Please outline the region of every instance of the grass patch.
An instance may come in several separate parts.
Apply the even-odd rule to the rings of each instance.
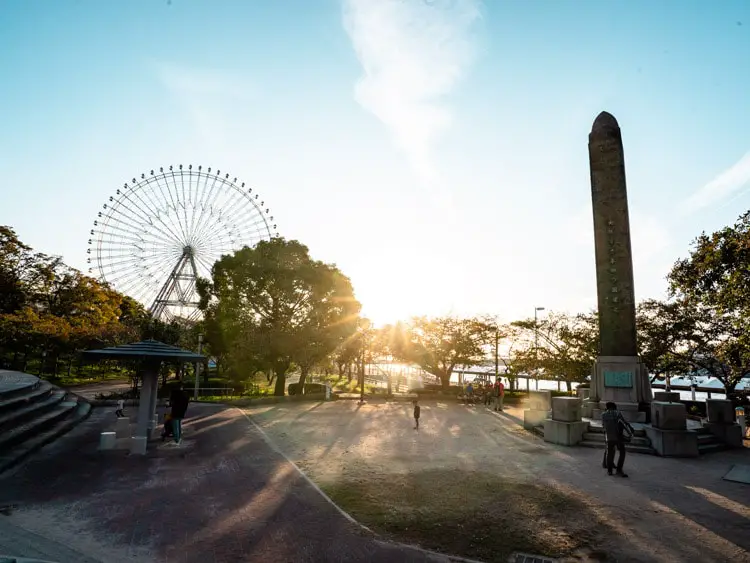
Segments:
[[[506,480],[489,473],[439,469],[407,474],[377,475],[362,467],[361,471],[352,468],[337,482],[321,483],[321,488],[337,503],[358,520],[378,533],[396,540],[451,554],[491,561],[507,561],[511,554],[518,551],[556,557],[567,556],[588,546],[605,527],[585,503],[550,486]]]

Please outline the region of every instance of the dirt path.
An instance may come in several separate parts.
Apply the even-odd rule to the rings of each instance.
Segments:
[[[546,522],[537,532],[552,533],[574,546],[577,535],[587,531],[587,543],[618,561],[749,561],[750,535],[750,486],[721,480],[734,463],[750,464],[750,449],[719,453],[695,459],[682,460],[630,454],[625,465],[631,479],[609,478],[601,468],[601,450],[552,446],[526,432],[519,426],[524,412],[512,408],[499,415],[479,406],[467,407],[450,403],[423,403],[421,430],[413,430],[410,404],[383,403],[361,406],[349,401],[277,405],[251,409],[251,415],[297,464],[306,470],[319,484],[333,486],[337,483],[381,483],[380,499],[390,498],[396,506],[400,495],[392,495],[388,482],[405,487],[400,496],[408,494],[421,483],[408,476],[422,474],[433,477],[436,470],[452,475],[453,481],[470,483],[474,475],[491,475],[503,482],[542,485],[580,504],[581,508],[561,521]],[[528,507],[504,506],[503,511],[516,511],[516,519],[544,518],[544,511],[533,518]],[[440,487],[432,491],[440,509]],[[466,534],[465,530],[448,530],[445,534]],[[422,496],[420,502],[430,503],[433,499]],[[395,536],[408,537],[408,532],[399,531]],[[474,519],[475,527],[481,520],[479,513]]]
[[[185,449],[173,450],[160,446],[148,457],[129,456],[123,452],[97,452],[98,432],[112,424],[110,411],[97,410],[92,418],[61,441],[46,448],[13,473],[0,480],[0,504],[17,504],[19,508],[3,520],[4,546],[12,546],[12,526],[64,545],[70,550],[102,562],[213,563],[255,561],[263,563],[405,561],[423,562],[447,560],[404,547],[380,542],[348,520],[315,489],[281,454],[274,450],[240,410],[206,405],[191,405],[185,424]],[[59,563],[74,563],[72,557]]]

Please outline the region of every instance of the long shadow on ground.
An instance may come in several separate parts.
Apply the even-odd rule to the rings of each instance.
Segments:
[[[271,449],[239,410],[219,407],[193,406],[194,421],[185,420],[185,449],[171,450],[160,448],[145,457],[128,456],[125,452],[97,452],[98,432],[110,422],[106,416],[97,416],[62,443],[42,452],[10,475],[0,479],[0,504],[17,503],[19,508],[9,521],[111,563],[128,560],[169,562],[242,561],[284,562],[329,561],[430,561],[435,559],[421,552],[378,542],[337,512],[283,457]]]

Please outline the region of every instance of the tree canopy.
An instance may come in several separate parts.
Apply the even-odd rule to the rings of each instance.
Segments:
[[[393,356],[401,360],[415,363],[425,371],[437,377],[445,390],[449,388],[451,375],[456,367],[476,365],[484,361],[487,356],[487,348],[493,333],[485,322],[478,318],[458,318],[446,316],[433,318],[423,317],[415,317],[402,330],[403,337],[396,332],[391,339]]]
[[[270,380],[275,379],[275,394],[284,395],[286,374],[293,364],[300,367],[302,373],[301,384],[313,365],[324,360],[339,348],[343,348],[356,332],[360,304],[355,298],[350,280],[333,265],[312,259],[306,246],[297,241],[274,238],[223,257],[212,267],[212,280],[202,280],[198,285],[207,326],[214,336],[218,336],[224,348],[232,370],[248,376],[258,371],[267,371]]]

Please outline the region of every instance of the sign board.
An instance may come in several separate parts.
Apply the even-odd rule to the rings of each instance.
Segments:
[[[604,387],[627,388],[633,388],[633,376],[631,371],[610,371],[604,370]]]

